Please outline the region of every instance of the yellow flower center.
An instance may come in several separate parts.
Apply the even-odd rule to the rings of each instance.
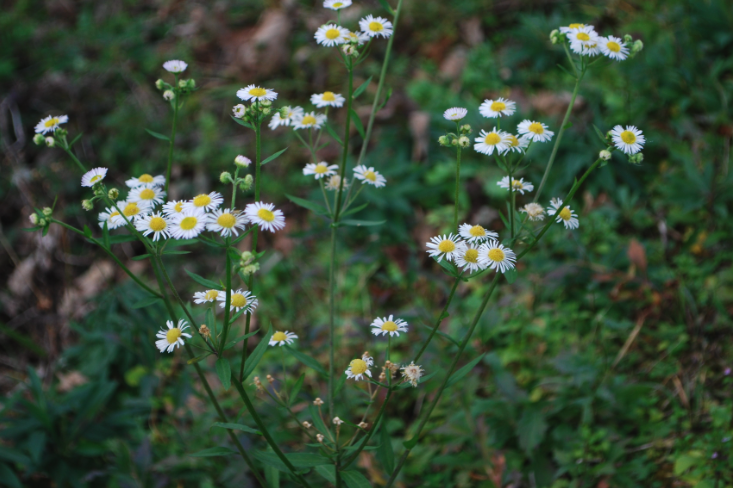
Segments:
[[[381,330],[389,331],[390,332],[397,331],[398,327],[396,323],[393,321],[385,321],[381,327]]]
[[[115,217],[120,215],[119,212],[115,211],[109,215],[108,221],[110,221]]]
[[[470,235],[474,237],[482,237],[486,235],[485,229],[482,226],[478,225],[474,225],[469,231]]]
[[[488,252],[488,256],[492,261],[497,262],[501,262],[505,259],[505,254],[501,249],[497,248],[493,248]]]
[[[506,109],[506,104],[503,102],[498,101],[494,101],[489,108],[493,111],[498,112]]]
[[[260,87],[256,87],[249,90],[249,94],[253,96],[254,97],[260,97],[265,96],[267,92],[266,89]]]
[[[573,23],[569,25],[569,28],[573,29],[580,28],[584,27],[584,24],[577,23]]]
[[[315,125],[316,123],[316,119],[314,116],[310,115],[305,115],[307,116],[304,116],[301,122],[302,125]]]
[[[369,170],[365,172],[364,171],[363,177],[373,182],[375,182],[377,178],[376,173],[373,171]]]
[[[337,2],[332,5],[332,6],[338,8],[344,5],[343,4],[342,2]]]
[[[169,344],[174,344],[181,336],[181,331],[177,328],[173,328],[169,330],[168,330],[166,334],[166,339]]]
[[[150,229],[156,232],[158,232],[166,229],[167,225],[166,221],[163,218],[159,217],[152,217],[149,224]]]
[[[59,119],[54,117],[44,122],[44,126],[47,128],[53,127],[59,123]]]
[[[580,32],[576,34],[576,38],[581,41],[588,41],[590,40],[590,36],[586,33],[582,32]]]
[[[90,182],[94,183],[102,179],[102,175],[94,175],[90,180]]]
[[[618,53],[621,49],[621,46],[617,43],[613,41],[608,41],[610,42],[607,42],[606,46],[610,51]]]
[[[636,136],[633,132],[626,130],[628,131],[623,131],[620,136],[623,142],[627,144],[632,144],[636,142]]]
[[[276,332],[275,332],[272,337],[272,340],[277,341],[285,341],[287,338],[286,334],[280,331]]]
[[[524,187],[523,183],[522,182],[517,180],[513,180],[512,183],[513,188],[516,189],[523,189]]]
[[[242,308],[246,306],[247,304],[247,299],[244,295],[239,293],[234,293],[236,294],[231,295],[231,305],[234,307],[238,308]]]
[[[208,290],[205,295],[205,299],[210,301],[214,300],[218,297],[219,293],[217,290]]]
[[[339,29],[331,28],[325,32],[325,37],[330,40],[332,40],[336,39],[341,36],[341,32]]]
[[[199,207],[204,207],[210,204],[211,202],[211,198],[206,194],[200,194],[193,199],[194,206]]]
[[[501,142],[501,138],[498,133],[493,132],[488,134],[485,138],[485,143],[492,146],[497,144]]]
[[[141,199],[146,200],[150,200],[154,199],[156,195],[154,191],[151,189],[146,188],[141,191],[139,195]]]
[[[467,250],[464,256],[464,260],[470,263],[477,263],[478,261],[478,250],[472,248]]]
[[[541,123],[537,122],[533,122],[533,123],[529,125],[528,129],[529,131],[539,135],[543,134],[545,130]]]
[[[267,222],[271,222],[274,221],[275,217],[274,213],[271,211],[265,208],[260,208],[257,213],[258,217],[263,220]]]
[[[175,204],[174,209],[175,211],[180,213],[183,209],[183,203],[182,201]]]
[[[559,214],[560,218],[561,218],[566,221],[570,220],[572,216],[569,206],[565,206],[560,212]]]
[[[186,230],[190,230],[194,228],[197,224],[199,220],[195,217],[189,216],[190,217],[186,217],[181,221],[180,225],[181,229]]]
[[[142,174],[138,179],[139,182],[146,183],[152,183],[154,180],[151,174]]]
[[[454,242],[448,239],[444,239],[446,240],[441,241],[439,245],[438,246],[438,250],[442,253],[449,253],[454,251],[456,247]]]
[[[368,27],[370,31],[375,32],[379,32],[383,30],[384,29],[383,25],[379,22],[375,21],[373,21],[369,23]]]
[[[328,169],[327,165],[319,163],[315,166],[314,171],[315,173],[320,174],[326,173],[328,170]]]
[[[223,213],[222,215],[218,217],[217,222],[220,226],[227,228],[231,228],[235,225],[236,221],[236,219],[232,214],[228,213]]]
[[[352,374],[357,375],[365,373],[367,370],[367,366],[366,362],[361,359],[355,359],[350,362],[350,366]]]
[[[512,134],[509,135],[510,142],[510,146],[512,147],[516,147],[520,145],[519,139],[514,135]]]
[[[322,96],[322,100],[331,102],[335,101],[335,95],[334,93],[330,91],[325,91]]]
[[[123,210],[123,212],[124,216],[128,217],[133,216],[139,213],[140,211],[139,207],[138,207],[137,203],[133,202],[127,204]]]

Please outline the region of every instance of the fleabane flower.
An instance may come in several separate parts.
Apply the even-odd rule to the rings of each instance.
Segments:
[[[184,345],[183,337],[189,338],[193,337],[189,334],[184,332],[189,326],[185,320],[181,319],[176,326],[171,320],[166,321],[167,329],[162,329],[155,335],[158,339],[155,344],[161,353],[166,352],[171,352],[176,348]]]
[[[178,201],[169,201],[163,205],[163,214],[169,217],[181,213],[184,209],[184,205],[186,202],[182,200]]]
[[[516,109],[516,102],[501,98],[494,100],[485,100],[479,107],[479,111],[481,115],[487,118],[497,118],[503,116],[509,116],[515,113]]]
[[[455,121],[463,119],[467,114],[467,109],[458,107],[454,107],[448,109],[444,112],[443,117],[447,120]]]
[[[325,0],[323,3],[323,7],[333,10],[339,10],[347,7],[352,4],[352,0]]]
[[[62,115],[60,116],[48,116],[42,119],[38,123],[35,127],[35,132],[41,134],[45,134],[49,132],[54,132],[59,126],[61,124],[68,122],[68,115]]]
[[[407,332],[408,325],[404,320],[397,318],[396,320],[392,314],[388,317],[380,318],[376,318],[370,325],[372,333],[377,336],[381,335],[386,336],[388,333],[391,337],[400,335],[400,332]]]
[[[121,209],[122,214],[129,222],[136,221],[143,218],[152,211],[152,207],[140,205],[136,202],[132,201],[123,201],[117,202],[117,206]],[[122,219],[124,224],[124,219]]]
[[[429,256],[436,258],[439,262],[444,258],[449,261],[453,260],[457,251],[458,251],[460,240],[458,236],[453,234],[445,235],[432,237],[426,245]]]
[[[326,114],[317,114],[314,112],[310,112],[308,113],[304,113],[301,117],[293,118],[292,125],[295,130],[310,128],[320,129],[322,125],[326,122],[327,118]]]
[[[629,50],[625,45],[622,39],[613,36],[609,36],[604,38],[602,37],[598,40],[600,51],[606,56],[617,61],[625,60],[628,56]]]
[[[350,31],[346,37],[347,42],[360,46],[364,44],[370,40],[370,36],[367,34],[359,31],[355,32]]]
[[[153,176],[147,173],[141,175],[138,177],[133,177],[129,179],[125,182],[129,188],[133,188],[144,185],[148,185],[165,186],[165,176],[161,175]]]
[[[307,164],[303,169],[303,175],[313,175],[316,180],[329,176],[335,175],[338,169],[338,165],[329,165],[325,162],[321,162],[316,164],[314,163]]]
[[[275,91],[267,88],[263,88],[253,84],[237,91],[236,96],[244,101],[258,101],[267,100],[272,101],[276,99],[278,95]]]
[[[276,111],[269,123],[268,127],[273,130],[280,126],[290,126],[294,120],[303,116],[303,108],[298,106],[294,107],[287,106],[282,108],[287,109],[287,113],[286,117],[282,117],[280,111]]]
[[[200,292],[195,292],[193,297],[196,304],[210,303],[216,301],[220,295],[225,295],[224,291],[212,289]]]
[[[285,227],[285,219],[282,211],[275,208],[274,204],[259,202],[248,204],[245,209],[245,215],[253,225],[257,224],[263,230],[274,232]]]
[[[530,221],[540,221],[544,220],[544,208],[540,205],[536,203],[529,203],[522,207],[519,211],[523,213],[527,213],[528,217]]]
[[[206,223],[208,218],[205,212],[201,209],[189,208],[171,216],[171,228],[170,233],[173,238],[178,239],[192,239],[196,237],[205,230]]]
[[[490,231],[479,225],[472,225],[464,222],[459,228],[459,236],[469,243],[480,243],[490,239],[497,239],[498,235],[496,232]]]
[[[335,24],[325,24],[318,28],[314,36],[318,44],[330,47],[342,44],[346,41],[349,31],[346,29]]]
[[[569,206],[563,204],[562,200],[558,198],[553,198],[550,202],[550,207],[547,208],[547,214],[551,216],[556,216],[556,223],[563,223],[566,229],[575,229],[579,227],[579,221],[575,212],[571,210]]]
[[[470,243],[460,242],[454,258],[455,265],[471,273],[480,270],[485,269],[486,266],[479,260],[479,248],[480,244],[476,243]]]
[[[508,147],[504,152],[523,152],[529,147],[530,140],[524,137],[518,137],[513,134],[509,133],[508,138],[509,142]]]
[[[120,214],[116,209],[112,208],[108,208],[104,210],[106,211],[100,213],[98,217],[99,223],[100,228],[104,228],[104,224],[106,223],[109,230],[115,229],[125,224],[124,220],[121,218]]]
[[[331,191],[338,191],[341,186],[341,177],[338,175],[334,175],[329,178],[327,183],[325,185],[325,189]],[[344,179],[343,184],[343,189],[348,188],[349,184],[347,180],[348,179]]]
[[[243,155],[240,155],[236,156],[234,161],[236,166],[241,167],[247,167],[251,165],[251,160],[245,156]]]
[[[239,211],[227,209],[217,209],[208,214],[208,220],[206,224],[206,230],[219,233],[223,237],[228,237],[232,235],[238,236],[238,229],[243,230],[248,221],[247,217]]]
[[[481,245],[478,250],[479,254],[479,261],[484,268],[489,268],[503,273],[515,267],[516,255],[512,250],[502,245],[495,239]]]
[[[588,45],[597,44],[599,37],[592,26],[583,26],[571,29],[565,34],[570,42],[570,48],[574,53],[584,55]]]
[[[244,309],[247,313],[257,308],[258,302],[255,296],[248,291],[239,289],[235,291],[232,289],[230,296],[230,311],[238,311]],[[220,307],[225,309],[226,303],[226,292],[220,292],[217,297],[216,300],[220,302]]]
[[[572,23],[567,26],[563,26],[559,28],[559,31],[564,34],[567,34],[574,29],[576,29],[584,27],[589,27],[594,30],[594,26],[590,25],[586,26],[585,24],[579,23]]]
[[[154,207],[155,205],[162,204],[166,195],[165,191],[161,188],[155,185],[149,184],[145,184],[131,189],[126,200],[137,202],[142,207]]]
[[[223,203],[224,199],[220,193],[214,191],[208,194],[200,194],[188,201],[184,203],[183,208],[192,210],[199,209],[205,211],[212,211],[219,207]]]
[[[477,152],[488,155],[492,155],[495,150],[499,153],[502,153],[508,150],[511,141],[507,133],[495,128],[488,132],[482,129],[475,141],[474,148]]]
[[[512,177],[512,188],[514,192],[518,192],[523,195],[525,192],[529,192],[533,190],[534,186],[529,182],[524,182],[522,177],[518,180]],[[502,188],[509,190],[510,187],[509,182],[509,176],[505,176],[496,184]]]
[[[517,127],[517,131],[523,138],[533,142],[546,142],[550,140],[554,134],[554,131],[549,131],[546,125],[542,123],[525,119]]]
[[[167,71],[173,73],[180,73],[186,70],[188,64],[183,61],[179,60],[170,60],[163,63],[163,68]]]
[[[313,94],[310,100],[316,107],[321,108],[329,106],[334,107],[342,107],[345,100],[343,96],[330,91],[325,92],[320,94]]]
[[[361,359],[353,359],[350,363],[348,368],[345,373],[346,373],[348,379],[363,380],[363,375],[365,374],[371,378],[372,376],[371,372],[369,368],[373,363],[373,358],[372,358],[365,354]]]
[[[359,21],[359,27],[363,32],[371,37],[381,36],[382,37],[387,38],[391,36],[393,32],[393,26],[391,22],[386,19],[379,17],[373,17],[371,14]]]
[[[103,167],[99,167],[91,170],[87,172],[82,176],[81,183],[81,187],[93,187],[97,183],[101,182],[105,177],[107,173],[108,169]]]
[[[294,340],[299,337],[295,334],[286,330],[285,332],[280,331],[276,331],[271,338],[269,342],[269,346],[282,346],[285,344],[292,344]]]
[[[370,184],[378,188],[382,187],[386,185],[386,178],[383,176],[372,167],[367,167],[364,165],[360,165],[353,169],[354,173],[354,177],[364,183]]]
[[[159,212],[157,213],[149,214],[140,219],[135,222],[135,228],[145,236],[147,236],[152,233],[154,242],[161,238],[165,239],[170,237],[170,226],[168,220]]]
[[[627,125],[625,129],[620,125],[616,125],[611,132],[613,142],[617,148],[627,154],[635,154],[641,151],[645,142],[645,138],[640,130],[634,126],[629,126]]]
[[[246,112],[246,107],[242,104],[236,104],[232,109],[233,116],[236,118],[243,118]]]
[[[404,365],[401,369],[401,373],[404,379],[409,382],[413,387],[417,387],[421,377],[424,373],[424,370],[419,365],[415,365],[413,360],[409,365]]]

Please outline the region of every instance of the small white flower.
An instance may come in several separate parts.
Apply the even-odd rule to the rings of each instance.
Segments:
[[[232,235],[238,236],[238,229],[243,230],[248,221],[246,216],[242,212],[226,209],[217,209],[208,214],[208,221],[206,225],[206,230],[213,232],[218,232],[223,237],[228,237]]]
[[[325,0],[322,7],[334,10],[339,10],[347,7],[352,4],[352,0]]]
[[[594,41],[583,46],[583,56],[593,57],[599,55],[601,52],[601,38],[599,37]]]
[[[520,209],[520,212],[527,213],[528,217],[530,221],[540,221],[544,220],[544,208],[540,205],[536,203],[529,203]]]
[[[486,243],[482,244],[478,249],[479,255],[479,261],[484,268],[488,268],[499,271],[503,273],[515,267],[516,255],[512,250],[504,246],[494,239]]]
[[[463,119],[467,114],[467,109],[458,107],[456,107],[447,109],[442,116],[447,120],[457,121]]]
[[[586,26],[585,24],[579,23],[572,23],[567,26],[563,26],[559,28],[559,31],[564,34],[568,34],[569,33],[574,29],[585,27],[589,27],[594,30],[594,26],[590,25]]]
[[[257,308],[258,302],[255,296],[248,291],[240,289],[234,291],[233,289],[230,294],[230,311],[237,311],[244,309],[248,313]],[[216,300],[220,302],[220,307],[225,309],[226,303],[226,292],[222,292],[217,296]]]
[[[211,289],[212,290],[208,290],[200,292],[196,292],[194,295],[194,303],[198,304],[209,303],[216,301],[219,296],[225,294],[225,292],[219,290],[215,290]]]
[[[349,33],[346,37],[347,42],[360,46],[364,44],[370,40],[370,36],[368,34],[361,32],[353,32],[349,31]],[[349,46],[352,47],[354,46]]]
[[[557,198],[553,198],[550,202],[550,206],[547,210],[547,214],[551,216],[556,215],[556,223],[563,223],[566,229],[577,229],[579,226],[579,221],[575,212],[571,210],[569,206],[564,206],[561,199]]]
[[[184,203],[183,208],[186,209],[200,209],[206,211],[212,211],[220,206],[224,200],[223,196],[217,192],[212,192],[208,194],[199,194],[191,200]]]
[[[171,228],[170,233],[173,238],[178,239],[192,239],[196,237],[205,230],[206,223],[208,218],[205,212],[200,209],[189,208],[185,209],[181,212],[172,215],[170,225]]]
[[[163,205],[163,213],[168,217],[181,213],[184,209],[184,204],[187,202],[180,200],[182,201],[170,201]]]
[[[148,206],[140,206],[137,202],[127,201],[117,202],[117,207],[122,211],[122,215],[130,222],[136,221],[143,218],[152,211],[152,207]],[[123,225],[126,224],[125,220],[120,216]]]
[[[322,125],[326,122],[327,118],[326,114],[317,114],[314,112],[308,112],[310,113],[305,113],[301,116],[293,119],[292,124],[295,130],[310,128],[320,129]]]
[[[518,192],[523,195],[525,192],[530,192],[534,189],[533,185],[529,182],[524,182],[522,177],[518,180],[512,177],[512,186],[514,192]],[[509,176],[505,176],[496,184],[502,188],[509,190]]]
[[[150,184],[144,184],[131,189],[128,195],[127,201],[137,202],[142,207],[152,207],[163,203],[166,193],[160,187]]]
[[[282,346],[287,343],[288,344],[292,344],[294,340],[298,338],[297,335],[286,330],[285,332],[278,331],[274,333],[269,342],[269,346]]]
[[[592,26],[580,26],[569,30],[566,34],[567,37],[570,42],[570,48],[574,53],[584,55],[589,45],[598,44],[599,37]]]
[[[475,141],[474,148],[477,152],[491,156],[495,149],[498,153],[502,153],[508,150],[511,141],[508,133],[495,128],[488,132],[482,129]]]
[[[459,235],[466,241],[472,243],[480,243],[490,239],[497,239],[499,235],[495,232],[486,230],[486,229],[479,225],[472,225],[464,222],[459,228]]]
[[[163,68],[167,71],[173,73],[180,73],[186,70],[188,64],[183,61],[179,60],[170,60],[163,63]]]
[[[128,187],[133,188],[144,185],[149,184],[147,185],[165,186],[165,176],[161,175],[153,176],[147,173],[141,175],[138,177],[133,177],[129,179],[125,182]]]
[[[287,116],[283,118],[280,113],[280,111],[276,111],[268,124],[269,128],[273,130],[280,126],[289,126],[294,120],[303,117],[303,107],[291,107],[287,106],[282,108],[287,109]]]
[[[175,97],[175,93],[171,90],[165,90],[162,95],[163,97],[166,101],[170,101],[174,99]]]
[[[522,137],[518,138],[514,135],[509,133],[508,136],[509,144],[507,150],[504,152],[524,152],[527,147],[528,147],[530,142],[528,138]]]
[[[371,14],[359,21],[359,27],[363,32],[371,37],[381,36],[387,38],[391,36],[393,32],[393,24],[386,19],[379,17],[373,17]]]
[[[485,100],[479,107],[479,111],[481,115],[487,118],[495,118],[503,116],[501,115],[510,116],[516,111],[516,102],[501,98],[494,100]]]
[[[413,360],[409,365],[401,367],[401,373],[405,380],[410,382],[413,387],[417,387],[421,377],[424,373],[424,370],[419,365],[415,365]]]
[[[242,155],[238,155],[235,159],[235,165],[239,166],[240,167],[247,167],[251,164],[251,160],[248,158]]]
[[[341,425],[345,422],[338,417],[334,417],[332,421],[334,425],[340,426]]]
[[[331,191],[338,191],[341,185],[341,177],[338,175],[332,175],[329,179],[325,185],[325,189]],[[348,188],[349,184],[347,180],[348,179],[344,179],[343,184],[343,189]]]
[[[316,180],[329,176],[335,175],[338,169],[338,165],[329,165],[325,162],[321,162],[317,164],[311,163],[306,165],[303,170],[303,175],[313,175]]]
[[[542,123],[526,119],[517,126],[517,132],[525,139],[535,142],[546,142],[552,139],[554,132],[548,130],[546,125]]]
[[[342,107],[345,100],[343,96],[330,91],[327,91],[321,94],[313,94],[310,100],[317,108],[321,108],[329,106],[336,107]]]
[[[620,125],[616,125],[611,133],[613,142],[617,148],[627,154],[635,154],[641,151],[645,142],[645,138],[640,130],[634,126],[629,126],[627,125],[625,129]]]
[[[159,211],[158,213],[150,214],[135,222],[135,226],[137,230],[147,236],[152,233],[153,235],[153,241],[157,241],[160,238],[166,239],[170,237],[169,223],[163,215]]]
[[[354,173],[354,177],[364,183],[370,184],[378,188],[382,187],[386,185],[386,178],[379,173],[380,172],[375,171],[373,167],[367,167],[364,165],[359,165],[353,169]]]
[[[455,264],[460,268],[466,270],[470,273],[480,270],[485,269],[486,266],[479,260],[479,243],[468,243],[460,242],[458,248],[458,250],[455,255],[454,260]]]
[[[177,347],[183,346],[184,344],[182,337],[191,338],[190,334],[182,332],[188,328],[186,320],[180,319],[176,327],[171,320],[166,322],[168,329],[162,329],[155,335],[158,339],[155,344],[161,353],[166,352],[172,352]]]
[[[629,50],[625,45],[622,39],[612,36],[604,37],[599,38],[600,51],[606,56],[612,59],[619,61],[625,60],[628,56]]]
[[[245,209],[245,214],[251,223],[253,225],[257,225],[263,230],[274,232],[285,227],[285,220],[282,210],[276,210],[274,204],[259,202],[248,204]]]
[[[252,84],[236,92],[237,97],[244,101],[256,101],[267,100],[272,101],[276,99],[278,95],[277,93],[270,89],[263,88]]]
[[[35,127],[35,132],[41,134],[45,134],[48,132],[54,132],[59,126],[61,124],[68,122],[68,116],[64,115],[59,116],[48,116],[42,119]]]
[[[408,324],[403,320],[399,318],[395,319],[392,314],[388,317],[382,318],[376,318],[370,325],[372,333],[377,336],[381,335],[386,336],[388,333],[391,337],[400,335],[400,332],[407,332]]]
[[[346,29],[335,24],[326,24],[319,27],[314,36],[318,44],[330,47],[342,44],[346,41],[349,31]]]
[[[112,208],[108,208],[104,210],[106,211],[100,213],[98,217],[99,223],[100,228],[104,228],[105,221],[107,224],[107,228],[110,230],[115,229],[125,224],[124,220],[121,218],[120,214],[116,209]]]
[[[360,359],[355,359],[351,361],[348,368],[345,372],[348,379],[354,379],[358,381],[364,379],[363,375],[365,374],[371,378],[372,376],[370,369],[369,371],[370,362],[373,363],[373,359],[365,355]]]
[[[242,104],[236,104],[232,109],[233,116],[236,118],[243,118],[246,112],[246,107]]]
[[[458,236],[453,234],[445,235],[432,237],[426,245],[429,256],[436,258],[439,262],[444,258],[449,261],[453,260],[457,251],[459,250],[459,245],[460,241]]]
[[[91,170],[84,174],[81,180],[81,186],[86,187],[93,187],[97,183],[101,182],[105,177],[107,173],[108,169],[103,167],[99,167]]]

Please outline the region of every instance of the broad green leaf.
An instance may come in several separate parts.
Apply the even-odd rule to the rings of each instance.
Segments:
[[[186,269],[184,269],[189,276],[195,281],[208,289],[212,289],[221,291],[221,286],[218,284],[210,280],[208,280]]]
[[[160,300],[160,298],[153,296],[149,296],[147,297],[142,299],[131,306],[133,309],[137,309],[146,307],[154,304]]]
[[[364,204],[350,209],[345,212],[342,213],[341,216],[344,217],[348,215],[356,213],[362,210],[368,206],[370,204],[366,203]]]
[[[305,376],[305,373],[303,373],[296,382],[292,389],[288,399],[288,405],[292,405],[293,402],[296,398],[303,384]]]
[[[22,484],[15,474],[7,465],[0,463],[0,477],[7,486],[11,488],[22,488]]]
[[[387,474],[390,475],[394,470],[394,454],[390,436],[386,427],[385,422],[382,422],[380,429],[380,445],[377,451],[377,456],[384,468]]]
[[[243,120],[230,115],[231,118],[238,124],[250,129],[254,129],[251,125]]]
[[[168,136],[158,133],[146,128],[145,130],[152,136],[158,139],[170,142],[170,138]]]
[[[221,357],[216,361],[215,365],[217,374],[221,382],[223,387],[227,390],[231,387],[231,367],[229,362],[227,358]]]
[[[224,423],[218,422],[214,423],[212,427],[218,427],[231,430],[236,430],[250,433],[258,435],[263,435],[260,431],[245,425],[236,423]]]
[[[509,284],[513,284],[516,280],[518,274],[515,268],[511,268],[504,273],[504,276]]]
[[[686,472],[690,468],[694,466],[699,463],[701,459],[687,454],[683,454],[675,460],[674,465],[674,474],[678,476]]]
[[[315,471],[329,482],[335,485],[336,483],[335,470],[334,466],[327,465],[315,466]]]
[[[288,345],[283,346],[297,359],[304,364],[314,370],[323,375],[328,375],[323,367],[318,361],[311,357],[295,349]]]
[[[354,226],[358,227],[367,226],[375,226],[384,224],[387,220],[375,221],[362,220],[352,219],[345,219],[340,221],[341,224],[349,226]]]
[[[343,146],[343,142],[342,141],[335,131],[329,124],[325,124],[325,126],[324,126],[326,130],[331,136],[335,140],[342,146]]]
[[[326,208],[319,204],[314,202],[297,197],[287,194],[286,193],[286,197],[294,203],[300,206],[310,210],[318,214],[323,215],[328,215]]]
[[[341,472],[341,476],[343,480],[348,488],[372,488],[371,484],[365,476],[358,471],[352,470]]]
[[[371,75],[367,80],[358,87],[353,93],[353,97],[354,99],[361,95],[366,89],[370,83],[372,79]]]
[[[520,446],[528,454],[536,447],[540,444],[544,437],[547,427],[544,414],[538,406],[531,405],[526,407],[517,425],[517,431]]]
[[[365,131],[362,123],[357,113],[352,109],[350,109],[350,113],[352,122],[353,122],[355,127],[362,138],[363,140],[365,137]]]
[[[224,456],[233,454],[237,454],[237,451],[224,447],[218,446],[199,451],[188,456],[195,457],[205,457]]]
[[[261,166],[266,164],[272,161],[278,157],[285,152],[288,148],[287,147],[270,156],[260,163]]]
[[[255,348],[250,356],[248,356],[245,364],[244,375],[241,381],[243,381],[252,373],[264,354],[269,343],[272,333],[272,327],[270,326],[267,332],[260,342]]]
[[[484,358],[484,354],[482,354],[461,368],[452,375],[448,382],[446,386],[450,386],[461,380],[464,377]]]

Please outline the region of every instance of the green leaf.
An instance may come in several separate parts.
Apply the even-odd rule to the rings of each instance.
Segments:
[[[120,235],[110,236],[110,240],[109,241],[111,245],[127,242],[132,242],[137,240],[137,236],[130,234],[126,234],[128,235]]]
[[[394,454],[390,436],[384,421],[380,428],[380,445],[377,451],[377,456],[384,468],[387,474],[391,475],[394,470]]]
[[[377,111],[379,111],[386,106],[386,105],[390,99],[392,94],[392,89],[393,88],[389,87],[387,93],[387,95],[384,101],[380,106]]]
[[[172,239],[167,241],[167,247],[179,247],[187,245],[191,245],[195,244],[199,242],[199,239]]]
[[[436,329],[436,334],[444,338],[454,344],[454,345],[459,346],[459,342],[454,339],[449,335],[443,332],[439,329],[437,331]],[[432,330],[434,326],[432,326],[423,323],[422,325],[427,329],[432,331]],[[440,319],[443,320],[443,318]]]
[[[139,301],[132,305],[131,308],[136,309],[143,308],[154,304],[160,300],[160,298],[153,296],[147,296]]]
[[[567,74],[573,78],[576,78],[576,76],[568,71],[565,67],[560,64],[556,64],[557,66]]]
[[[368,206],[370,204],[366,203],[364,204],[354,208],[347,210],[348,211],[342,213],[341,216],[344,217],[348,215],[356,213],[362,210]]]
[[[354,226],[358,227],[367,226],[373,226],[385,224],[386,220],[376,221],[361,220],[353,219],[345,219],[340,221],[341,224],[349,226]]]
[[[227,390],[231,387],[231,367],[229,362],[227,358],[221,357],[216,361],[215,365],[217,374],[221,382],[223,387]]]
[[[519,439],[519,443],[522,448],[528,454],[539,445],[543,438],[547,427],[544,414],[538,406],[531,405],[526,407],[521,417],[518,422],[517,432]]]
[[[329,124],[325,124],[325,126],[324,126],[326,130],[331,136],[335,140],[342,146],[343,146],[343,142],[342,141],[335,131]]]
[[[222,423],[218,422],[214,423],[212,427],[218,427],[231,430],[236,430],[250,433],[258,435],[263,435],[260,431],[245,425],[236,423]]]
[[[700,459],[693,456],[687,454],[683,454],[675,460],[674,465],[674,474],[678,476],[686,472],[690,468],[694,466],[700,462]]]
[[[184,269],[189,276],[195,281],[208,289],[213,289],[221,291],[221,286],[218,284],[210,280],[208,280],[186,269]]]
[[[251,125],[243,120],[230,115],[231,118],[238,124],[250,129],[254,129]]]
[[[317,430],[322,434],[327,437],[329,436],[329,432],[320,415],[319,414],[317,407],[311,404],[309,407],[309,413],[310,411],[312,421]]]
[[[315,471],[329,482],[335,485],[336,483],[335,470],[334,466],[322,465],[315,467]]]
[[[295,349],[288,345],[283,346],[298,360],[310,368],[315,370],[319,373],[323,375],[327,375],[325,370],[318,361],[311,357]]]
[[[170,142],[170,138],[168,136],[158,133],[146,128],[145,130],[152,136],[158,139]]]
[[[436,258],[436,262],[453,277],[457,277],[458,275],[458,271],[455,265],[454,265],[446,259],[437,260]]]
[[[182,255],[191,253],[191,251],[165,251],[161,254],[166,255]]]
[[[319,466],[328,465],[332,462],[330,459],[318,454],[308,453],[292,453],[284,455],[292,465],[297,468],[313,468]],[[254,457],[262,463],[273,467],[284,472],[289,472],[288,468],[285,464],[274,452],[252,451]]]
[[[82,137],[83,133],[79,133],[68,145],[68,147],[70,150],[81,137]]]
[[[386,0],[379,0],[380,4],[390,13],[390,15],[394,16],[395,14],[394,10],[391,7],[387,2]]]
[[[244,375],[241,381],[243,381],[252,373],[264,354],[269,343],[270,339],[272,335],[272,327],[270,326],[267,332],[263,338],[260,342],[255,348],[252,353],[247,359],[245,364]]]
[[[130,258],[134,261],[142,261],[152,256],[149,254],[144,254],[142,255],[137,256]]]
[[[361,95],[366,89],[370,83],[372,79],[371,75],[367,80],[358,87],[353,93],[353,97],[354,99]]]
[[[517,277],[517,272],[515,268],[514,268],[507,270],[504,274],[504,276],[509,284],[513,284],[515,281]]]
[[[224,447],[218,446],[206,449],[205,449],[196,453],[191,454],[188,456],[195,457],[209,457],[222,456],[234,454],[237,454],[237,451]]]
[[[254,331],[247,334],[241,336],[231,341],[225,346],[224,350],[226,350],[232,347],[237,343],[255,335],[259,332],[258,331]]]
[[[296,398],[298,394],[302,387],[304,381],[305,375],[305,373],[303,373],[296,382],[292,389],[288,399],[288,405],[292,405],[293,402]]]
[[[362,138],[363,139],[365,139],[365,131],[362,123],[357,113],[352,109],[350,109],[350,113],[351,119],[354,124],[355,127]]]
[[[340,474],[345,483],[348,488],[372,488],[371,484],[365,476],[358,471],[352,470],[344,471]]]
[[[261,166],[266,164],[272,161],[278,157],[285,152],[288,148],[287,146],[286,148],[270,156],[260,163]]]
[[[84,225],[83,231],[84,235],[88,238],[91,238],[92,236],[92,232],[90,228],[86,225]]]
[[[310,210],[318,214],[323,215],[328,215],[327,209],[321,205],[314,202],[290,195],[286,193],[286,197],[294,203],[300,206]]]
[[[103,235],[103,244],[105,248],[109,250],[110,248],[110,238],[109,231],[107,223],[107,221],[105,221],[102,229]]]
[[[594,130],[596,134],[604,145],[604,146],[607,145],[607,141],[605,136],[604,135],[597,126],[593,125]]]
[[[188,365],[193,364],[198,362],[206,358],[212,354],[214,354],[210,352],[190,359],[187,362]]]
[[[20,481],[11,469],[6,465],[0,463],[0,478],[5,483],[11,488],[22,488],[22,485]]]
[[[406,449],[410,450],[414,448],[416,445],[418,441],[418,436],[414,436],[411,440],[403,441],[403,445]]]
[[[485,353],[479,356],[461,368],[453,374],[447,383],[446,387],[450,386],[461,380],[464,377],[482,360],[485,354]]]

